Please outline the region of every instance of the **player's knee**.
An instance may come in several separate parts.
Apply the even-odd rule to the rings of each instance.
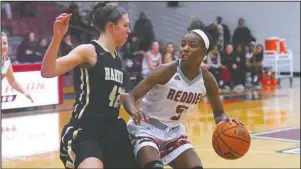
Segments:
[[[156,169],[163,169],[164,167],[164,166],[162,162],[158,160],[153,160],[155,161],[152,161],[146,164],[144,168],[146,168],[153,169],[151,168]]]
[[[78,165],[77,169],[78,168],[103,168],[103,163],[100,159],[93,157],[89,157],[85,159]]]
[[[191,169],[203,169],[203,167],[201,166],[196,166],[198,167],[194,167]]]

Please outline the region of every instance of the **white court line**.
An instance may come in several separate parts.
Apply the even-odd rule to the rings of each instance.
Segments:
[[[279,153],[290,154],[300,154],[300,147],[296,147],[296,148],[287,149],[279,151],[278,150]]]

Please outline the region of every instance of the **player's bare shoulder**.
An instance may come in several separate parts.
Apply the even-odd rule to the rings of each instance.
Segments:
[[[202,69],[201,68],[202,72],[203,78],[205,86],[207,90],[218,90],[218,86],[216,81],[215,78],[212,73],[211,74],[208,70]]]

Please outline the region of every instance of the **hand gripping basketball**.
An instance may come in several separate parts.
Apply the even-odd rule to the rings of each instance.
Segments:
[[[239,125],[244,126],[244,125],[241,121],[237,119],[233,119],[232,117],[227,117],[227,118],[221,121],[216,125],[218,125],[224,122],[235,123]]]
[[[249,150],[251,142],[251,137],[249,132],[247,128],[238,120],[233,119],[231,118],[227,118],[219,123],[213,133],[212,140],[212,145],[216,153],[221,157],[225,159],[232,160],[238,159],[244,156]]]
[[[59,15],[56,19],[54,23],[53,31],[54,35],[55,36],[59,38],[63,38],[63,37],[67,32],[69,24],[70,19],[72,15],[73,14],[62,13],[64,14]]]

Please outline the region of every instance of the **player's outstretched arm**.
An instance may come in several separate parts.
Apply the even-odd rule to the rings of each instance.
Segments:
[[[208,101],[209,101],[211,108],[213,112],[214,117],[216,124],[217,124],[226,119],[227,117],[226,113],[224,111],[223,105],[221,100],[219,96],[219,89],[216,81],[214,77],[209,71],[202,69],[203,76],[205,85],[207,92]]]
[[[55,22],[54,24],[53,31],[54,35],[48,48],[46,52],[45,53],[42,63],[41,73],[42,77],[47,78],[49,78],[57,76],[67,72],[73,68],[74,67],[84,62],[85,62],[85,56],[87,56],[87,52],[90,52],[91,50],[87,49],[92,47],[92,45],[81,45],[72,50],[68,55],[62,57],[57,59],[58,49],[59,51],[60,44],[64,36],[67,32],[70,18],[72,14],[68,14],[64,13],[57,17]]]
[[[123,98],[122,102],[125,109],[131,116],[134,116],[136,112],[137,113],[140,114],[137,109],[136,106],[136,101],[141,98],[147,93],[157,84],[166,84],[176,71],[176,66],[177,68],[176,62],[169,62],[171,63],[161,65],[157,67],[152,71],[151,70],[150,74],[135,87],[127,94],[124,95]],[[144,116],[140,117],[143,118],[143,117]]]
[[[17,91],[23,94],[29,99],[30,99],[32,103],[33,101],[33,100],[30,94],[28,94],[16,80],[14,76],[14,72],[12,66],[13,65],[10,65],[8,70],[7,73],[6,77],[8,82],[11,86],[13,88]]]
[[[228,117],[225,112],[223,106],[221,99],[220,100],[219,89],[217,83],[213,75],[207,70],[202,69],[203,76],[205,85],[207,92],[208,101],[209,101],[214,116],[215,122],[217,125],[222,122],[225,121],[234,122],[243,125],[239,120]]]

